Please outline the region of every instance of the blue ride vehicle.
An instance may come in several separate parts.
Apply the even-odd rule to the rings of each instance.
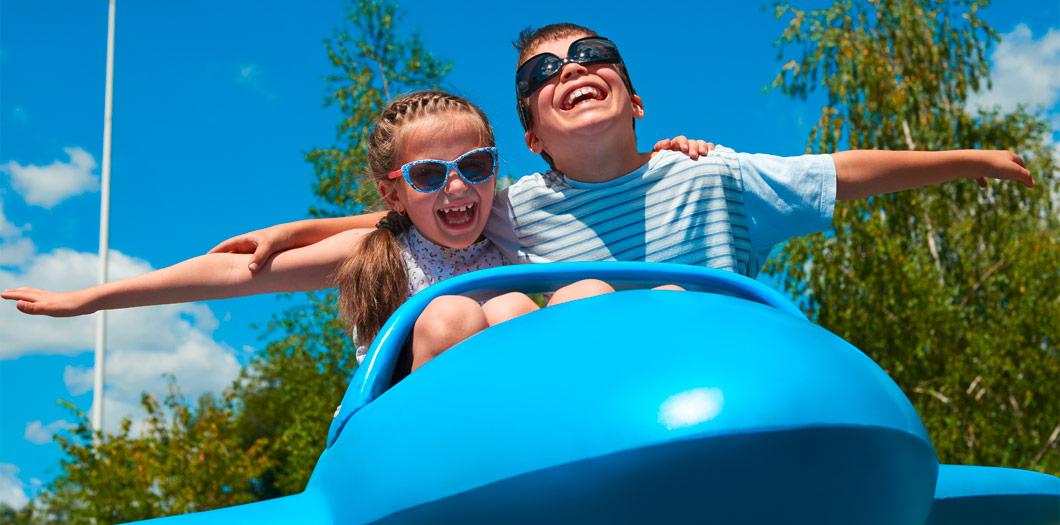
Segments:
[[[386,322],[351,382],[330,429],[326,445],[304,493],[259,503],[163,519],[163,524],[300,523],[634,523],[1035,524],[1060,523],[1060,478],[1017,469],[940,465],[921,420],[906,396],[881,368],[850,344],[811,322],[781,294],[757,282],[729,272],[666,263],[537,263],[486,270],[443,281],[413,297]],[[394,366],[416,319],[432,298],[442,295],[547,290],[587,277],[642,287],[673,283],[690,292],[631,289],[547,308],[485,330],[451,349],[390,388]]]

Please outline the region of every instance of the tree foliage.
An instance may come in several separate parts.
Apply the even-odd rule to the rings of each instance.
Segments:
[[[309,294],[310,304],[292,307],[275,317],[268,327],[268,335],[272,338],[247,366],[234,386],[234,393],[242,408],[241,416],[236,422],[236,432],[245,441],[264,440],[271,467],[258,482],[258,498],[264,499],[297,493],[304,489],[318,457],[325,447],[328,427],[356,366],[355,349],[345,331],[344,322],[332,311],[336,298],[334,293],[322,294]]]
[[[1022,155],[1038,184],[1032,191],[1012,182],[994,182],[984,191],[968,180],[837,205],[831,232],[789,241],[782,255],[766,270],[784,275],[785,287],[808,300],[810,318],[853,343],[882,365],[913,400],[943,462],[1028,468],[1060,473],[1060,349],[1060,221],[1057,214],[1058,176],[1056,156],[1048,144],[1049,126],[1031,107],[1004,114],[997,109],[970,111],[965,102],[970,92],[988,85],[987,52],[998,37],[977,15],[985,1],[889,0],[841,0],[822,10],[803,11],[785,2],[775,3],[776,16],[791,21],[777,42],[781,57],[794,50],[798,57],[785,63],[773,86],[800,99],[820,89],[828,99],[809,138],[808,150],[827,153],[839,149],[1010,149]]]
[[[366,154],[371,122],[390,99],[409,90],[436,88],[452,65],[431,55],[415,32],[405,38],[395,30],[402,16],[397,5],[383,0],[359,0],[347,7],[347,22],[356,30],[351,34],[348,27],[337,28],[333,37],[325,41],[328,54],[337,73],[325,77],[330,93],[325,99],[325,106],[338,105],[343,118],[337,128],[336,143],[329,147],[312,151],[305,156],[315,167],[317,178],[313,186],[314,192],[327,204],[325,208],[310,208],[314,216],[330,216],[361,213],[378,205],[378,194],[374,184],[362,178],[366,164]]]
[[[79,423],[69,436],[55,437],[68,457],[62,461],[62,473],[32,502],[32,522],[40,523],[120,523],[225,507],[255,501],[254,483],[269,466],[264,441],[242,442],[231,430],[238,416],[233,395],[227,394],[219,400],[207,395],[201,397],[193,411],[173,384],[162,403],[150,395],[143,395],[141,403],[147,414],[140,431],[133,432],[131,419],[124,419],[117,433],[103,435],[94,432],[83,412],[76,412]]]

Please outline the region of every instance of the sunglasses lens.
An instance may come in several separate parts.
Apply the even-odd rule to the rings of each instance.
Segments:
[[[579,63],[584,64],[617,60],[619,56],[616,45],[608,41],[596,39],[589,39],[577,42],[572,45],[569,54],[570,58]]]
[[[428,192],[435,191],[444,185],[447,177],[448,171],[447,167],[443,164],[436,162],[423,162],[410,167],[408,172],[411,184],[417,189],[421,191]]]
[[[551,53],[534,57],[520,68],[517,76],[519,90],[522,96],[528,96],[539,88],[560,70],[561,61]]]
[[[462,176],[470,182],[475,183],[486,181],[493,175],[494,163],[493,156],[490,152],[482,151],[463,157],[458,164],[458,168]]]

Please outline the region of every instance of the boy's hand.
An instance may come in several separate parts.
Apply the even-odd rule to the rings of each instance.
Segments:
[[[240,235],[227,239],[211,249],[208,253],[252,253],[248,266],[251,272],[257,272],[268,259],[272,255],[278,252],[297,247],[291,245],[290,233],[285,230],[285,223]]]
[[[1010,180],[1017,180],[1029,188],[1033,188],[1035,184],[1032,176],[1026,168],[1024,161],[1020,156],[1010,151],[1000,150],[969,150],[978,157],[974,169],[969,171],[967,178],[975,180],[983,188],[988,187],[987,179]]]
[[[679,151],[685,153],[692,159],[696,159],[700,156],[707,156],[709,152],[715,148],[715,144],[701,140],[691,140],[684,136],[678,136],[672,139],[664,139],[657,142],[653,149],[653,153],[666,150]]]
[[[0,296],[5,299],[17,301],[15,307],[24,313],[32,315],[45,315],[53,317],[70,317],[92,313],[95,311],[86,307],[85,302],[79,299],[77,292],[67,292],[59,293],[33,288],[23,287],[3,291]]]

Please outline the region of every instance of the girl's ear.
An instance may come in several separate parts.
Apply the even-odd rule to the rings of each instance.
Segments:
[[[644,119],[644,108],[642,98],[638,95],[632,95],[631,100],[633,107],[633,117],[637,119]]]
[[[405,207],[400,197],[397,187],[398,183],[390,180],[383,180],[378,182],[378,189],[382,198],[389,208],[399,213],[405,212]]]

